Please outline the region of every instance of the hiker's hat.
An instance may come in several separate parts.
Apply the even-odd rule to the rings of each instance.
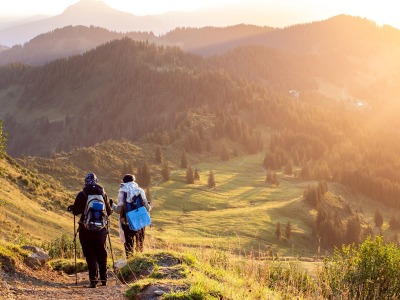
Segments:
[[[91,173],[86,174],[85,179],[85,184],[86,186],[91,185],[97,184],[98,181],[96,175],[94,173],[90,172]]]

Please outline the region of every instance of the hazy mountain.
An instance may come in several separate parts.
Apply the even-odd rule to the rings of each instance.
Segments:
[[[232,44],[246,38],[273,30],[272,28],[254,26],[241,24],[233,26],[220,28],[216,27],[207,27],[199,29],[191,28],[178,28],[162,36],[157,37],[151,32],[132,32],[122,33],[92,26],[67,26],[38,36],[23,45],[17,45],[0,54],[0,65],[4,65],[12,62],[17,62],[35,65],[48,62],[57,58],[66,57],[76,54],[80,54],[106,42],[126,36],[136,40],[145,40],[165,45],[177,46],[186,51],[205,55],[214,53],[214,49],[218,49],[223,45]]]
[[[75,146],[88,146],[109,138],[127,138],[136,141],[160,127],[166,129],[177,125],[168,121],[183,117],[189,108],[205,105],[214,107],[224,99],[225,103],[223,107],[243,96],[250,83],[285,94],[290,90],[317,91],[331,98],[344,100],[346,105],[357,103],[372,105],[377,112],[380,102],[391,103],[400,90],[397,82],[398,62],[396,58],[400,44],[399,31],[386,27],[381,28],[366,20],[345,16],[340,16],[329,20],[279,29],[274,29],[243,25],[224,28],[178,29],[160,38],[160,43],[206,49],[222,47],[228,52],[218,56],[203,58],[184,53],[175,48],[169,48],[165,51],[148,42],[136,44],[125,40],[108,43],[80,56],[61,60],[36,68],[17,65],[0,68],[0,88],[5,91],[0,96],[1,114],[10,133],[9,152],[14,155],[29,154],[47,155],[55,151],[68,150]],[[99,28],[77,27],[64,28],[38,37],[21,49],[22,54],[41,53],[45,48],[49,49],[43,57],[47,59],[59,54],[51,49],[70,48],[78,53],[83,52],[82,45],[93,46],[97,43],[118,37],[118,34]],[[86,119],[80,115],[87,105],[108,106],[109,100],[114,104],[105,112],[113,121],[123,103],[139,107],[152,115],[153,108],[163,113],[143,121],[142,116],[134,119],[134,133],[120,124],[128,115],[113,123],[101,124],[101,134],[89,138],[77,129],[85,124],[76,125],[72,120]],[[216,67],[225,70],[229,75],[215,75]],[[137,33],[139,40],[155,36]],[[77,41],[68,37],[79,37],[80,46],[73,48]],[[386,117],[393,121],[398,118],[386,112]],[[222,84],[216,88],[210,78]],[[227,33],[220,44],[217,37]],[[249,98],[256,97],[258,92],[251,92]],[[36,133],[47,130],[49,135]],[[208,90],[215,95],[205,96]],[[1,54],[19,49],[15,47]],[[228,97],[235,89],[239,92]],[[242,84],[241,79],[246,79],[247,83]],[[233,90],[227,86],[237,86]]]
[[[35,16],[27,17],[16,17],[4,16],[0,16],[0,29],[3,29],[12,27],[26,23],[31,22],[37,21],[42,19],[49,18],[49,16],[43,15],[33,15]]]
[[[2,45],[0,45],[0,52],[4,51],[5,50],[9,49],[9,47]]]
[[[344,15],[340,15],[329,19],[305,24],[294,25],[284,28],[260,27],[252,25],[240,25],[223,28],[212,27],[198,28],[178,28],[163,35],[164,40],[177,43],[184,49],[200,54],[210,55],[223,53],[238,46],[249,45],[261,45],[270,48],[276,48],[297,54],[315,54],[322,55],[341,51],[345,54],[356,56],[361,53],[372,53],[374,47],[378,48],[382,45],[394,46],[398,47],[400,43],[400,31],[390,26],[379,26],[374,22],[363,18]],[[360,42],[368,48],[360,47]]]
[[[108,6],[104,2],[89,0],[80,0],[82,1],[68,7],[62,14],[52,17],[32,22],[26,23],[0,30],[0,43],[9,46],[23,44],[36,36],[56,29],[71,25],[75,25],[96,26],[106,28],[110,30],[123,32],[134,31],[160,31],[161,28],[167,24],[151,16],[136,16],[132,14],[116,10]]]
[[[14,46],[0,53],[0,65],[4,65],[9,63],[16,62],[33,65],[42,64],[60,58],[83,53],[100,45],[112,40],[121,38],[126,36],[136,40],[142,40],[153,41],[157,39],[152,33],[144,32],[138,32],[120,33],[93,26],[89,27],[78,25],[80,26],[68,26],[60,29],[56,29],[48,33],[39,35],[23,45]]]

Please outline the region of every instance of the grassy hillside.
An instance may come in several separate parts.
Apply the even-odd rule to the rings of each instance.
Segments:
[[[30,168],[38,169],[40,173],[50,174],[62,182],[75,194],[80,188],[83,176],[87,171],[95,171],[110,197],[116,198],[119,184],[126,162],[131,161],[135,172],[144,160],[149,161],[152,177],[152,184],[149,189],[154,207],[152,213],[153,225],[148,231],[147,247],[181,246],[194,247],[212,247],[244,254],[252,252],[272,253],[281,256],[313,256],[317,254],[318,240],[313,229],[318,211],[303,200],[304,189],[309,185],[316,185],[317,181],[307,181],[292,175],[288,176],[278,171],[279,185],[266,184],[266,171],[262,166],[263,154],[240,156],[223,162],[217,157],[211,157],[205,162],[196,161],[191,157],[193,169],[197,168],[201,178],[192,184],[186,184],[186,169],[179,168],[179,152],[166,147],[167,158],[171,164],[171,179],[166,182],[162,180],[160,166],[153,162],[154,146],[146,145],[133,145],[128,142],[107,141],[92,148],[83,148],[67,153],[62,153],[51,159],[30,157],[20,161]],[[329,191],[324,197],[323,206],[333,215],[337,215],[344,226],[351,217],[358,215],[363,229],[374,226],[374,213],[377,208],[381,211],[384,219],[384,233],[388,240],[394,240],[396,233],[387,227],[392,211],[383,205],[379,204],[336,183],[329,183]],[[214,172],[216,188],[208,188],[207,183],[210,170]],[[290,240],[285,239],[285,227],[289,221],[292,227]],[[275,234],[278,221],[281,225],[281,239],[277,240]],[[112,220],[115,227],[117,221],[115,215]],[[328,249],[321,248],[321,255]]]
[[[0,221],[2,225],[0,229],[1,236],[7,240],[16,241],[24,240],[25,242],[47,240],[58,237],[65,228],[70,228],[72,224],[70,215],[68,217],[65,210],[66,204],[71,201],[71,195],[55,180],[48,176],[39,175],[26,168],[22,167],[11,158],[9,157],[0,160],[0,181],[1,185],[0,194],[0,203],[1,207]]]
[[[39,246],[60,240],[63,236],[72,243],[74,232],[73,216],[66,209],[68,205],[73,204],[74,199],[82,184],[77,184],[74,188],[68,189],[57,179],[43,173],[39,173],[29,168],[22,167],[14,160],[8,156],[0,161],[0,225],[0,244],[9,243],[17,245],[34,245]],[[121,255],[123,247],[119,241],[118,234],[118,227],[116,219],[112,219],[111,223],[112,243],[116,254]]]

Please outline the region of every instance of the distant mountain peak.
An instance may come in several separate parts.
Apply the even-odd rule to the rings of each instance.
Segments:
[[[80,0],[80,1],[66,8],[62,14],[73,14],[92,13],[96,13],[96,14],[108,12],[117,12],[124,13],[121,11],[119,11],[112,8],[105,3],[105,2],[97,0]]]

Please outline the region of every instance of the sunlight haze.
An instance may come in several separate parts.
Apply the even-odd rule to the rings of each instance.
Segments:
[[[147,1],[103,0],[112,8],[123,11],[129,12],[135,15],[149,15],[160,14],[168,12],[181,11],[211,10],[223,7],[227,12],[222,17],[219,10],[219,20],[217,25],[222,26],[237,23],[246,23],[258,25],[276,26],[280,27],[300,23],[322,20],[340,14],[346,14],[368,18],[380,25],[387,24],[400,29],[400,21],[396,13],[395,2],[387,0],[383,1],[326,1],[307,0],[297,1],[286,0],[282,1],[273,0],[269,1],[252,0],[248,1],[241,0],[191,1],[176,0],[172,1]],[[55,15],[60,14],[69,6],[79,2],[75,0],[40,0],[36,1],[24,0],[7,1],[2,0],[0,19],[15,17],[28,17],[36,15]]]

